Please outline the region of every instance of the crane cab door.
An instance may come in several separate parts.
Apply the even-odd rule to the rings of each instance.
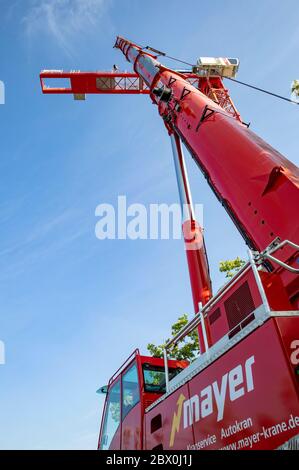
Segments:
[[[109,389],[108,394],[105,405],[103,427],[101,433],[99,449],[103,450],[116,450],[120,449],[121,433],[121,382],[120,377]]]
[[[142,426],[140,380],[137,360],[135,359],[118,377],[109,387],[105,405],[99,443],[99,449],[104,450],[136,450],[141,449],[142,443]]]
[[[142,427],[141,404],[140,389],[140,381],[136,359],[131,366],[123,372],[122,377],[122,414],[121,437],[121,450],[136,450],[141,449],[142,443],[141,441],[142,437],[141,431]]]

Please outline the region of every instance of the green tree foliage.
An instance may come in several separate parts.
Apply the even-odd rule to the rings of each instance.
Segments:
[[[118,423],[120,422],[120,403],[118,402],[112,402],[110,405],[110,414],[114,422]]]
[[[220,272],[225,272],[226,274],[226,278],[232,278],[236,273],[240,269],[245,265],[245,261],[238,257],[232,260],[221,261],[219,264],[219,268]]]
[[[184,339],[180,344],[175,346],[169,350],[169,357],[179,360],[187,360],[191,361],[195,359],[199,353],[198,336],[196,329],[188,335]],[[176,322],[172,325],[171,330],[171,337],[174,337],[188,322],[188,317],[185,313],[184,315],[180,316]],[[147,348],[151,355],[159,358],[163,357],[163,350],[165,345],[169,340],[168,338],[164,344],[157,346],[153,344],[148,344]]]
[[[176,345],[171,349],[169,351],[169,357],[178,360],[187,360],[191,362],[199,355],[199,345],[197,329],[196,329],[183,339],[180,345]],[[226,272],[226,278],[231,278],[241,268],[245,265],[245,261],[238,257],[234,259],[220,262],[219,267],[220,272]],[[171,326],[171,337],[173,338],[188,322],[188,316],[185,314],[178,318],[178,320]],[[157,346],[151,343],[147,347],[148,351],[153,357],[162,358],[165,345],[169,340],[168,338],[162,345]]]
[[[291,88],[292,94],[293,92],[296,97],[299,97],[299,80],[294,80],[292,84]]]

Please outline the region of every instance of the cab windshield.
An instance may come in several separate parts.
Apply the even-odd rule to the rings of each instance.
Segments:
[[[166,389],[165,371],[164,367],[156,366],[149,364],[143,364],[144,386],[146,392],[157,393],[165,393]],[[169,368],[169,380],[173,379],[182,369],[180,368]]]

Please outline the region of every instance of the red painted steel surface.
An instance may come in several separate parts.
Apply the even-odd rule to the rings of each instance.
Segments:
[[[135,73],[99,72],[94,73],[45,71],[40,74],[43,93],[71,93],[75,94],[96,93],[149,93],[161,116],[169,133],[176,132],[187,146],[220,201],[251,248],[262,251],[277,237],[299,243],[299,228],[296,218],[299,202],[299,169],[247,128],[243,123],[220,78],[209,79],[184,76],[159,64],[156,57],[123,38],[117,38],[116,47],[120,48],[133,66]],[[140,401],[121,423],[111,442],[110,448],[138,447],[141,441],[143,448],[183,449],[189,447],[216,449],[222,448],[241,449],[274,449],[299,432],[298,376],[294,374],[299,362],[299,318],[289,317],[270,319],[145,415],[144,410],[160,395],[145,393],[141,369],[143,361],[163,365],[163,360],[143,357],[136,351],[133,360],[137,362],[140,385]],[[298,291],[299,285],[298,276],[271,262],[272,272],[259,272],[271,308],[275,310],[291,310],[299,307]],[[204,268],[205,259],[202,252],[187,253],[194,302],[207,299],[209,286],[200,270]],[[215,344],[229,329],[227,316],[208,330],[210,341]],[[298,268],[298,252],[293,248],[285,247],[274,255]],[[45,88],[44,80],[50,78],[70,78],[69,88]],[[261,300],[251,272],[247,278],[255,309]],[[222,310],[226,300],[233,296],[241,280],[214,306]],[[125,372],[132,363],[131,359],[109,382],[110,388]],[[170,99],[162,101],[154,91],[164,88],[170,90]],[[161,426],[151,433],[151,421],[157,414],[161,414]]]
[[[285,353],[276,323],[280,320],[270,319],[261,327],[214,362],[203,371],[145,415],[146,448],[150,449],[162,443],[164,449],[220,449],[224,448],[234,450],[265,449],[274,449],[299,432],[299,418],[298,383],[296,383],[294,371],[290,367],[290,358]],[[289,341],[299,338],[299,319],[285,318],[284,323],[289,330]],[[149,432],[151,420],[161,412],[163,427],[152,434]],[[179,408],[176,401],[183,394],[179,426],[175,421]],[[171,431],[174,422],[176,427],[175,439],[171,441]]]
[[[181,423],[183,411],[183,404],[185,399],[189,397],[188,385],[184,385],[168,397],[166,401],[161,403],[149,412],[145,414],[145,436],[144,449],[149,450],[162,445],[164,449],[186,449],[189,443],[193,443],[193,431],[191,426],[183,433],[181,431]],[[159,414],[161,414],[162,427],[151,434],[151,421]],[[170,441],[173,441],[173,446],[170,448]],[[179,440],[177,439],[178,435],[179,432]]]
[[[256,284],[252,270],[249,270],[239,277],[237,282],[228,289],[221,298],[210,310],[207,315],[207,324],[209,325],[212,345],[221,339],[225,334],[232,333],[232,336],[240,331],[240,325],[244,322],[243,326],[254,319],[254,313],[252,316],[251,313],[262,305],[262,300]],[[236,310],[239,310],[240,314],[239,318],[237,320],[236,328],[229,324],[229,321],[225,306],[231,297],[234,296],[236,304],[238,300],[238,291],[245,285],[247,286],[250,293],[250,299],[244,298],[238,302]],[[241,309],[243,303],[252,303],[252,311],[243,315]],[[218,312],[216,321],[212,321],[216,311]]]
[[[143,445],[142,440],[142,404],[140,401],[127,415],[122,422],[121,427],[122,428],[121,433],[121,450],[129,450],[133,449],[137,450],[141,450]]]
[[[298,332],[299,328],[299,318],[293,318],[293,322],[290,318],[281,317],[277,317],[275,320],[281,339],[287,358],[289,358],[289,365],[293,379],[299,388],[299,374],[293,375],[294,370],[299,367],[299,336]]]
[[[194,310],[195,314],[199,312],[199,304],[205,305],[209,301],[212,296],[212,288],[207,257],[202,230],[198,223],[194,220],[187,220],[183,225],[182,229],[184,236],[185,245],[190,281],[193,300]],[[200,323],[198,327],[199,346],[202,353],[204,353],[206,349],[204,341],[202,326]],[[208,344],[211,344],[210,328],[206,322],[206,329]]]
[[[167,103],[161,101],[151,92],[151,96],[154,103],[158,104],[159,112],[170,131],[174,129],[179,134],[208,180],[208,182],[246,241],[253,248],[262,252],[277,236],[282,240],[288,239],[299,245],[299,226],[294,217],[299,206],[299,171],[297,167],[251,131],[237,119],[233,118],[218,105],[201,92],[190,85],[183,76],[162,66],[151,56],[134,44],[122,38],[118,38],[116,44],[122,51],[126,50],[126,57],[133,64],[135,71],[141,75],[151,89],[163,86],[171,89],[172,97]],[[285,272],[282,277],[284,286],[293,304],[297,306],[299,285],[298,276]],[[292,265],[298,267],[298,254],[295,249],[282,249],[278,256],[281,260],[290,260]],[[206,109],[212,113],[203,119]]]
[[[123,389],[122,385],[123,377],[133,364],[136,364],[138,372],[139,393],[140,399],[125,417],[123,413],[123,405],[120,406],[120,423],[110,443],[109,450],[124,449],[139,449],[143,448],[144,437],[143,432],[143,419],[146,408],[160,397],[162,393],[151,393],[146,391],[144,385],[144,381],[142,369],[143,364],[149,364],[152,366],[164,367],[164,360],[162,359],[144,356],[140,356],[138,348],[129,357],[110,379],[102,416],[98,445],[100,450],[103,436],[107,405],[109,397],[109,392],[116,383],[120,382],[121,386],[121,393],[120,400],[122,404]],[[173,369],[178,368],[182,369],[189,365],[187,361],[168,360],[169,368]]]
[[[193,298],[195,311],[198,311],[198,303],[201,302],[204,306],[212,296],[212,289],[206,252],[204,244],[202,229],[196,221],[187,220],[183,225],[183,231],[186,248],[186,252],[189,266],[190,266],[190,273],[191,283],[194,284],[193,289]],[[196,269],[196,273],[192,271]],[[195,258],[195,261],[192,259]]]
[[[168,69],[158,67],[154,59],[142,51],[134,64],[135,70],[142,56],[146,56],[147,62],[154,61],[156,74],[145,72],[145,67],[141,67],[143,73],[143,77],[151,88],[159,81],[172,90],[174,99],[180,103],[181,110],[177,111],[170,105],[160,104],[160,113],[164,117],[171,111],[171,124],[176,128],[201,168],[205,171],[210,183],[221,199],[226,202],[236,218],[236,222],[251,242],[253,246],[260,250],[264,250],[277,235],[283,240],[288,238],[295,242],[299,243],[299,227],[294,221],[293,216],[299,204],[299,171],[297,167],[239,122],[224,112],[222,108],[198,90],[194,89],[182,76]],[[216,112],[197,128],[205,106],[209,106]],[[127,56],[129,60],[135,59],[128,49]],[[184,90],[191,92],[181,99]],[[273,176],[273,171],[277,168],[282,168]],[[132,44],[131,49],[138,47]],[[171,78],[176,80],[171,84]]]
[[[44,94],[100,94],[149,94],[149,89],[140,77],[136,73],[122,72],[77,72],[49,71],[44,71],[40,73],[41,88]],[[54,87],[50,86],[51,80],[58,79],[69,79],[69,87]]]
[[[145,448],[183,449],[188,448],[274,449],[298,433],[299,423],[298,385],[294,373],[285,342],[292,346],[299,336],[298,319],[292,318],[271,319],[234,347],[145,415]],[[299,243],[299,227],[294,219],[299,203],[299,172],[295,166],[241,123],[238,115],[229,114],[203,93],[190,85],[183,76],[160,65],[154,57],[128,41],[118,37],[116,44],[150,88],[152,101],[156,104],[169,132],[177,132],[191,152],[212,188],[251,248],[262,251],[277,237]],[[261,277],[271,308],[289,310],[298,305],[298,277],[274,265],[274,273],[261,272]],[[204,287],[200,276],[192,271],[204,266],[204,260],[188,260],[194,302],[201,298]],[[288,247],[275,255],[296,267],[298,253]],[[251,272],[246,275],[255,308],[262,302]],[[219,331],[215,325],[210,333],[213,343],[220,339],[229,328],[222,311],[222,326]],[[171,89],[171,99],[167,102],[161,102],[153,92],[154,87]],[[163,426],[151,433],[151,420],[160,413]],[[233,296],[238,284],[227,292],[226,297]],[[225,296],[216,306],[221,309],[225,302]]]
[[[285,290],[282,278],[281,273],[275,272],[270,273],[261,271],[260,275],[267,297],[268,302],[271,310],[276,311],[284,311],[293,310],[297,307],[291,303],[291,296],[290,294],[291,290]],[[293,275],[293,280],[297,282],[296,278]]]

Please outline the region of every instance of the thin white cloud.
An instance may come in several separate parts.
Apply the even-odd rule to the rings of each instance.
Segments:
[[[13,278],[23,273],[36,264],[60,251],[65,249],[82,237],[89,233],[89,229],[86,223],[86,216],[72,209],[66,209],[65,211],[53,217],[43,221],[39,221],[37,225],[31,229],[29,233],[23,235],[23,238],[7,247],[0,250],[0,280],[3,281]],[[74,219],[80,218],[82,222],[80,226],[73,224]],[[52,236],[55,229],[55,237]]]
[[[90,31],[102,19],[110,0],[32,0],[31,5],[26,15],[22,20],[25,27],[25,31],[29,39],[33,39],[41,33],[45,33],[52,37],[64,51],[67,55],[72,56],[74,52],[73,41],[79,35]]]
[[[273,74],[279,70],[283,70],[287,61],[290,60],[292,64],[293,59],[296,55],[298,50],[299,36],[299,28],[297,27],[293,30],[289,31],[287,41],[284,41],[282,47],[278,51],[276,50],[274,55],[272,52],[270,43],[266,43],[263,56],[271,59],[263,63],[263,68],[257,68],[256,73],[251,76],[251,80],[252,79],[260,81],[266,78],[270,75]],[[290,91],[290,86],[289,88],[287,91]],[[286,69],[285,75],[288,69]]]

